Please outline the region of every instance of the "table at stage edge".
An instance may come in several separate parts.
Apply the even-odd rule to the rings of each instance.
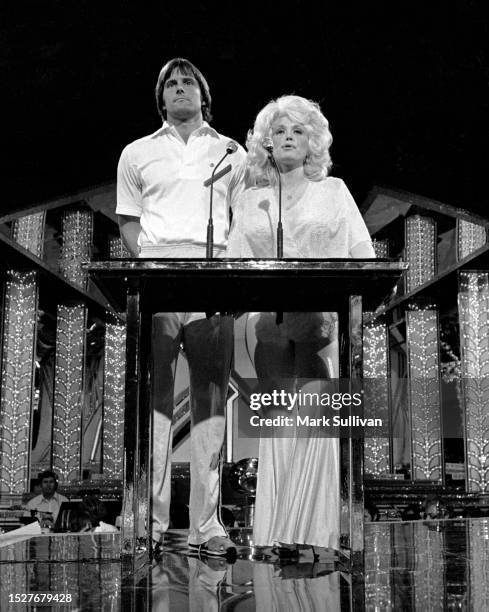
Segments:
[[[323,260],[258,259],[148,259],[140,258],[92,262],[86,266],[92,279],[117,311],[126,311],[127,333],[124,444],[124,494],[122,520],[121,553],[123,557],[136,557],[139,551],[148,551],[150,542],[149,532],[151,503],[149,386],[148,382],[151,316],[156,312],[315,311],[335,311],[339,313],[340,354],[340,374],[342,378],[358,379],[362,377],[362,311],[374,311],[389,297],[407,264],[388,260],[327,259]],[[340,557],[350,569],[363,564],[363,439],[341,439],[340,497],[341,501],[341,544]]]

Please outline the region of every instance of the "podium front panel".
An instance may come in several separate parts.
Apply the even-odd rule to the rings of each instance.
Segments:
[[[151,497],[151,420],[148,383],[151,318],[155,312],[191,312],[222,313],[250,311],[297,312],[338,311],[340,324],[340,374],[341,378],[362,379],[362,308],[374,311],[392,296],[396,283],[407,266],[403,263],[383,260],[234,260],[226,259],[204,260],[145,259],[141,258],[93,262],[87,266],[92,279],[116,310],[127,312],[127,362],[125,404],[124,494],[121,545],[121,555],[136,557],[142,550],[150,551]],[[340,502],[341,556],[349,567],[361,565],[363,561],[363,439],[341,437]]]

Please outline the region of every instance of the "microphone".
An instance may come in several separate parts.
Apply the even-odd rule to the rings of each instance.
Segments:
[[[207,229],[206,256],[207,259],[213,259],[213,236],[214,232],[213,223],[213,191],[214,179],[216,171],[228,155],[235,153],[237,150],[237,144],[233,141],[229,141],[226,146],[226,151],[223,157],[219,161],[214,168],[210,178],[210,192],[209,213],[209,217]]]
[[[207,179],[203,182],[204,187],[208,187],[212,184],[216,182],[225,175],[232,170],[232,166],[233,165],[229,164],[217,172],[213,178],[211,177]]]
[[[269,155],[273,155],[273,152],[274,148],[272,139],[269,137],[264,137],[262,141],[262,145],[269,154]]]
[[[269,160],[276,171],[278,179],[279,191],[279,211],[277,229],[277,259],[283,259],[283,238],[282,215],[282,190],[281,175],[275,159],[273,153],[274,148],[272,139],[269,136],[262,139],[262,145],[268,153]]]

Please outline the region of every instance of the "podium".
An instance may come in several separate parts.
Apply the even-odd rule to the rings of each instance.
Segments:
[[[128,558],[150,554],[151,484],[151,428],[149,371],[151,318],[155,312],[169,312],[316,311],[336,311],[339,315],[340,356],[340,378],[362,379],[362,309],[373,311],[390,295],[407,264],[385,260],[329,259],[320,260],[230,259],[144,259],[140,258],[93,262],[86,266],[92,279],[116,311],[126,311],[127,323],[124,451],[124,494],[122,515],[121,556]],[[342,437],[340,457],[341,546],[340,557],[346,566],[352,568],[363,564],[363,439]]]

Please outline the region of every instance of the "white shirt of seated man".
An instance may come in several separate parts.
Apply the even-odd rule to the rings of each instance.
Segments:
[[[63,502],[67,502],[68,498],[56,492],[57,486],[57,482],[54,476],[50,475],[46,475],[41,478],[40,484],[42,493],[39,495],[31,499],[26,505],[27,510],[34,510],[41,513],[52,513],[52,519],[48,516],[42,517],[42,520],[53,525],[56,521],[61,506]]]

